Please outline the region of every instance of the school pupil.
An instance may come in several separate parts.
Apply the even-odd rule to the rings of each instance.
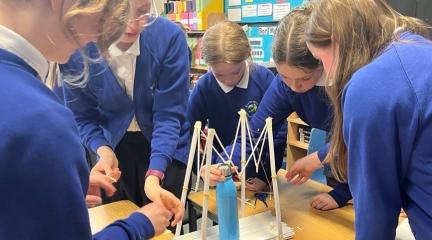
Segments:
[[[278,129],[292,112],[296,112],[301,119],[311,127],[320,129],[330,132],[333,111],[325,91],[325,76],[321,62],[314,58],[307,48],[304,35],[304,28],[314,7],[314,3],[310,2],[296,9],[281,19],[275,32],[272,53],[278,71],[277,80],[268,90],[257,113],[251,121],[251,125],[256,129],[262,129],[267,116],[273,117],[273,128]],[[336,181],[331,173],[329,165],[324,164],[327,184],[334,188],[330,192],[318,194],[310,200],[311,207],[322,210],[328,210],[345,206],[352,197],[347,184]],[[299,185],[305,183],[316,169],[323,167],[323,162],[328,150],[328,145],[323,147],[318,151],[295,161],[288,171],[286,177],[292,184]]]
[[[251,48],[245,32],[238,24],[227,21],[223,21],[209,28],[205,33],[203,37],[202,53],[204,60],[209,65],[209,71],[201,77],[197,84],[194,88],[189,99],[188,110],[188,116],[189,120],[192,125],[197,121],[202,121],[203,127],[206,125],[210,128],[214,128],[224,146],[231,144],[234,139],[239,117],[238,110],[245,109],[249,118],[254,115],[266,91],[270,85],[274,77],[271,71],[264,67],[253,63],[251,56]],[[258,174],[255,171],[255,167],[249,167],[247,173],[250,182],[257,183],[253,186],[246,186],[251,190],[263,190],[266,186],[270,178],[269,163],[267,160],[267,164],[260,166]],[[282,161],[285,141],[286,137],[286,130],[279,135],[282,144],[276,146],[276,155],[279,162],[278,166],[280,167]],[[214,144],[219,152],[223,150],[219,145]]]
[[[77,87],[70,84],[63,84],[63,91],[66,105],[72,110],[78,127],[81,140],[86,147],[98,155],[98,159],[91,171],[109,174],[118,167],[121,172],[117,191],[112,198],[104,198],[105,203],[127,198],[139,206],[154,202],[161,204],[165,201],[170,203],[172,213],[176,215],[171,225],[172,228],[183,216],[184,208],[179,200],[186,168],[189,140],[189,125],[186,119],[186,111],[189,87],[188,52],[185,36],[182,30],[172,22],[155,16],[154,1],[148,0],[131,0],[133,10],[125,32],[118,42],[109,46],[105,59],[101,57],[95,44],[88,44],[82,51],[98,61],[89,65],[89,80],[86,85]],[[61,66],[62,77],[67,80],[69,76],[82,71],[84,59],[76,52],[67,63]]]
[[[318,1],[305,29],[307,45],[314,56],[322,62],[330,83],[328,93],[335,108],[334,124],[329,154],[326,159],[330,162],[334,173],[340,180],[348,180],[354,199],[356,239],[394,239],[400,209],[404,208],[416,239],[432,239],[432,206],[430,202],[432,194],[432,150],[430,144],[432,136],[431,118],[432,114],[432,45],[427,25],[418,19],[402,16],[394,10],[383,0],[364,0],[360,1],[340,0]]]
[[[103,51],[120,36],[124,29],[129,15],[129,2],[124,0],[98,1],[55,0],[49,1],[23,0],[5,0],[0,2],[0,80],[2,84],[0,91],[0,114],[2,118],[0,129],[2,136],[0,140],[0,190],[4,196],[0,201],[3,208],[0,217],[0,239],[92,239],[85,198],[99,198],[94,189],[103,188],[110,194],[115,190],[107,176],[96,172],[90,175],[72,114],[63,105],[52,91],[43,83],[48,71],[48,61],[64,63],[75,50],[92,41],[99,43],[99,47]],[[114,223],[95,235],[93,239],[126,239],[149,238],[164,231],[172,213],[159,204],[152,204],[138,210],[128,218]]]

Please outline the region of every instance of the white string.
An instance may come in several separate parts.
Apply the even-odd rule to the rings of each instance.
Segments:
[[[250,145],[253,146],[255,145],[252,142],[251,132],[249,124],[247,120],[246,121],[246,127],[249,138]],[[257,161],[257,158],[256,160],[255,153],[253,150],[252,154],[254,161],[256,170],[257,168],[258,170],[258,161],[261,161],[260,160],[260,159],[259,157]]]
[[[258,140],[256,145],[252,147],[254,148],[251,150],[254,152],[258,146],[261,140],[261,138],[263,135],[263,133],[266,137],[267,136],[267,132],[268,132],[266,127],[264,127],[263,131],[260,136]],[[246,167],[249,163],[252,158],[253,155],[250,155],[244,167],[241,172],[241,174],[243,174],[245,169],[246,169]],[[258,160],[259,159],[260,162],[261,160],[262,149],[260,153]],[[263,141],[264,143],[264,140]]]
[[[236,144],[239,132],[240,126],[240,122],[241,124],[240,117],[239,119],[236,132],[234,139],[233,145],[232,146],[231,153],[229,159],[233,159],[232,158]]]

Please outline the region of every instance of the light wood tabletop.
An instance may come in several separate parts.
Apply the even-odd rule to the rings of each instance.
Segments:
[[[284,178],[286,171],[281,169],[278,173],[278,183],[281,205],[282,220],[295,230],[294,240],[324,239],[341,240],[354,239],[354,210],[352,205],[329,211],[322,211],[311,208],[309,204],[309,199],[319,193],[329,191],[331,188],[323,184],[310,180],[301,186],[294,186],[286,182]],[[216,218],[217,209],[216,204],[215,190],[211,190],[209,197],[209,218]],[[257,208],[246,205],[244,217],[268,210],[261,201],[257,201]],[[192,193],[188,196],[194,207],[199,209],[202,205],[203,196],[201,192],[196,193]],[[253,199],[253,193],[247,191],[247,197]],[[268,200],[269,207],[273,208],[273,202]]]
[[[91,229],[93,234],[101,230],[108,225],[117,220],[125,218],[139,208],[135,204],[127,200],[122,200],[124,201],[120,201],[95,207],[88,210],[90,219]],[[165,240],[172,239],[174,235],[168,230],[163,234],[152,239],[157,240]]]

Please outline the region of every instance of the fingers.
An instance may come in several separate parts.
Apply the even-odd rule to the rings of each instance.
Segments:
[[[172,227],[176,226],[179,221],[183,218],[185,210],[183,206],[181,204],[179,205],[175,208],[174,215],[174,219],[171,224]]]
[[[110,176],[112,175],[112,170],[111,166],[107,165],[108,164],[103,164],[102,167],[104,171],[105,175]]]
[[[225,179],[225,178],[222,173],[221,170],[216,168],[217,167],[211,166],[210,169],[210,185],[213,186],[220,182],[224,181]],[[206,169],[207,168],[203,167],[200,174],[202,178],[205,178]]]
[[[99,187],[100,188],[104,189],[104,190],[108,196],[112,196],[115,193],[116,189],[112,184],[112,180],[111,177],[101,174],[93,174],[91,175],[90,176],[90,185]]]
[[[98,196],[91,195],[87,195],[85,200],[87,205],[90,207],[93,207],[97,205],[102,203],[102,199]]]
[[[174,226],[183,218],[185,210],[184,207],[179,199],[177,198],[171,193],[165,190],[162,190],[162,193],[160,197],[161,201],[165,207],[166,208],[171,211],[172,214],[174,214],[174,218],[170,226]]]
[[[304,176],[300,174],[299,174],[297,175],[292,179],[290,181],[291,184],[296,185],[300,185],[307,181],[309,179]]]
[[[323,193],[316,196],[311,199],[310,206],[316,209],[325,211],[328,210],[334,209],[339,207],[336,201],[327,193]]]

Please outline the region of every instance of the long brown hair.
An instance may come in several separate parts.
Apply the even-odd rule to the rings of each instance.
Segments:
[[[342,112],[341,100],[343,89],[350,79],[354,72],[363,66],[369,63],[375,58],[380,55],[386,46],[392,41],[396,39],[401,32],[407,31],[429,37],[429,33],[426,24],[419,19],[403,16],[390,7],[384,0],[325,0],[317,2],[305,30],[306,41],[316,47],[328,47],[333,44],[337,44],[339,57],[332,85],[327,88],[327,92],[334,107],[334,117],[330,149],[325,161],[330,163],[334,175],[339,181],[347,181],[347,149],[343,139],[342,130],[343,119]]]
[[[290,66],[304,68],[309,70],[313,70],[320,66],[320,62],[316,59],[314,57],[307,47],[304,35],[304,29],[307,22],[308,21],[313,9],[313,3],[307,3],[302,6],[295,9],[280,20],[274,35],[272,51],[273,59],[276,64],[286,64]]]
[[[223,21],[209,28],[204,34],[202,42],[202,54],[205,62],[209,65],[225,62],[226,63],[239,63],[247,60],[251,61],[251,48],[246,34],[240,25],[229,21]]]

